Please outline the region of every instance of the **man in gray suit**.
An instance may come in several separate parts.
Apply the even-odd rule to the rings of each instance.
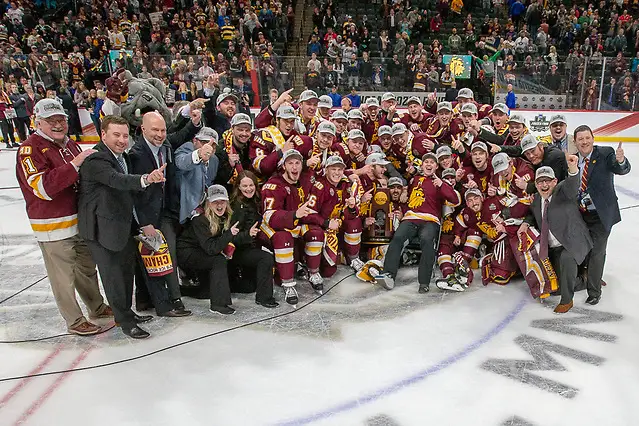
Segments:
[[[582,218],[577,200],[579,188],[579,178],[578,157],[574,155],[567,155],[568,177],[559,184],[552,168],[547,166],[540,167],[536,172],[535,181],[537,192],[531,206],[532,213],[520,227],[519,232],[525,232],[529,225],[535,225],[541,234],[539,253],[541,259],[549,258],[558,277],[561,299],[554,312],[559,313],[566,313],[572,308],[575,284],[577,280],[578,265],[583,262],[593,245],[588,228]]]

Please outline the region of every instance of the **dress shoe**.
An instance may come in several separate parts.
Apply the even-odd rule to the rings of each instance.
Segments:
[[[148,311],[154,308],[153,304],[150,302],[136,302],[135,309],[139,312]]]
[[[593,306],[598,304],[600,300],[601,296],[590,296],[586,299],[585,303]]]
[[[421,285],[420,284],[418,292],[419,294],[423,294],[428,293],[430,289],[428,284],[423,286]]]
[[[144,323],[152,320],[154,316],[150,315],[140,315],[134,314],[134,321],[139,324],[142,323]]]
[[[279,303],[278,303],[273,299],[265,301],[257,301],[256,299],[256,304],[260,305],[267,308],[275,308],[279,306]]]
[[[174,308],[178,310],[185,310],[185,307],[183,303],[179,297],[178,299],[172,300],[171,303]]]
[[[123,333],[132,338],[137,339],[144,339],[149,337],[150,335],[151,334],[137,326],[133,326],[132,328],[122,328]]]
[[[171,317],[175,318],[180,317],[184,317],[192,315],[192,312],[188,310],[184,309],[174,309],[158,314],[158,316],[163,317]]]
[[[100,319],[109,319],[113,318],[114,314],[111,308],[107,305],[106,304],[103,310],[100,314],[92,315],[88,316],[93,320]]]
[[[565,313],[569,311],[573,306],[573,301],[568,302],[570,303],[564,304],[558,304],[554,310],[555,313]]]
[[[82,336],[94,335],[100,333],[102,329],[100,326],[94,324],[87,321],[83,321],[73,327],[69,327],[68,330],[70,333]]]

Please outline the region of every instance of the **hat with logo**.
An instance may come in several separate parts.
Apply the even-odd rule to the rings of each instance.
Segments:
[[[543,166],[536,170],[535,179],[536,181],[542,179],[556,179],[556,177],[554,171],[551,167],[547,166]]]
[[[349,120],[354,119],[358,119],[363,121],[364,119],[362,112],[358,109],[352,109],[348,112],[347,117]]]
[[[284,164],[288,159],[292,158],[296,158],[300,160],[301,161],[303,161],[303,157],[302,155],[298,150],[294,149],[290,149],[285,152],[284,153],[281,160],[280,159],[280,164]]]
[[[411,96],[407,101],[407,106],[414,103],[421,105],[422,103],[420,99],[416,96]]]
[[[396,100],[396,99],[395,95],[391,92],[387,92],[383,94],[381,100],[383,101],[381,102],[392,100]]]
[[[464,198],[467,198],[472,195],[480,197],[483,197],[483,195],[481,191],[477,188],[471,188],[466,191],[464,195]]]
[[[483,150],[484,152],[489,153],[489,150],[486,144],[487,143],[485,143],[481,141],[476,141],[478,142],[474,142],[471,146],[471,152],[477,149]]]
[[[457,99],[462,98],[470,99],[474,99],[474,94],[472,90],[468,88],[463,88],[459,90],[458,94]]]
[[[320,100],[316,92],[312,90],[306,90],[301,93],[299,98],[299,102],[303,102],[315,99],[316,99]],[[332,101],[331,104],[332,106]]]
[[[522,115],[518,114],[512,114],[509,118],[508,123],[518,123],[523,125],[526,126],[526,121],[524,117]]]
[[[337,155],[333,155],[326,159],[324,166],[326,168],[332,166],[339,165],[343,167],[347,167],[341,157]]]
[[[404,186],[404,181],[399,177],[391,177],[388,181],[388,187],[399,186]]]
[[[508,155],[504,153],[498,153],[492,158],[492,162],[493,170],[495,174],[502,172],[508,169],[510,159]]]
[[[295,119],[296,117],[295,111],[292,106],[288,105],[284,105],[279,107],[276,114],[276,118],[285,119]]]
[[[228,193],[225,187],[221,185],[215,185],[211,185],[207,190],[207,198],[206,196],[207,201],[212,202],[222,200],[229,201]]]
[[[217,145],[219,138],[218,133],[213,129],[209,127],[202,127],[199,131],[195,137],[195,139],[197,139],[201,141],[209,141],[213,140]]]
[[[331,119],[334,120],[347,120],[348,118],[346,112],[340,109],[335,111],[334,111],[331,116]]]
[[[522,152],[523,153],[530,150],[536,148],[539,143],[535,136],[531,134],[526,134],[522,139],[520,143],[520,145]]]
[[[330,109],[333,105],[332,100],[328,95],[323,95],[319,97],[318,108],[326,108]]]
[[[478,111],[476,106],[474,103],[470,102],[463,105],[461,109],[461,113],[464,114],[462,113],[478,114]]]
[[[54,99],[45,98],[37,102],[34,108],[34,112],[36,119],[45,118],[49,118],[53,116],[60,115],[68,117],[62,105]]]
[[[243,113],[237,113],[232,117],[231,121],[231,125],[232,127],[237,126],[243,124],[247,124],[251,126],[252,127],[251,119],[250,118],[247,114]]]
[[[230,89],[227,88],[217,97],[216,104],[218,106],[223,102],[228,99],[232,99],[233,101],[237,103],[239,101],[238,100],[237,96],[232,93]]]
[[[379,101],[377,98],[373,97],[369,97],[366,101],[367,106],[370,107],[379,107],[380,105]]]
[[[452,112],[453,108],[451,103],[446,101],[441,101],[443,102],[439,102],[437,106],[437,112],[439,112],[443,110],[447,110]]]
[[[499,111],[507,115],[509,114],[509,109],[506,104],[502,103],[498,103],[494,105],[489,112],[490,113],[494,112],[495,111]]]
[[[392,136],[401,135],[406,134],[407,130],[406,126],[402,123],[397,123],[393,125],[392,130]]]
[[[556,123],[560,123],[567,124],[566,117],[562,114],[556,114],[551,117],[549,124],[549,126],[551,126]]]
[[[431,152],[428,152],[424,154],[421,159],[424,161],[428,158],[433,159],[436,163],[438,160],[437,156],[435,153]]]
[[[392,129],[391,127],[387,125],[382,125],[384,126],[380,126],[378,130],[378,136],[389,135],[393,136],[391,135],[393,134]]]
[[[452,151],[450,147],[446,145],[442,145],[444,146],[441,146],[437,149],[435,154],[438,160],[444,157],[448,156],[452,156]]]
[[[454,168],[447,168],[442,171],[442,178],[451,177],[456,177],[456,172]]]
[[[332,135],[333,136],[335,136],[336,132],[336,128],[334,124],[329,121],[323,121],[318,125],[317,132],[320,133],[328,133]]]
[[[362,130],[357,129],[353,129],[349,131],[348,135],[348,139],[359,139],[357,138],[365,139],[365,135]]]
[[[385,157],[382,153],[372,153],[367,156],[365,163],[367,165],[386,165],[391,163],[385,158]]]

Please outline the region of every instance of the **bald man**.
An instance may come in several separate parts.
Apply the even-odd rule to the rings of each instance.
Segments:
[[[181,298],[176,261],[176,233],[179,223],[179,206],[180,194],[176,176],[174,150],[195,137],[201,125],[201,111],[195,110],[191,112],[191,121],[177,132],[167,135],[167,127],[163,116],[155,111],[144,114],[141,127],[142,134],[136,141],[129,153],[132,165],[132,173],[145,174],[166,164],[165,174],[166,182],[162,185],[156,185],[143,192],[136,194],[134,201],[136,218],[142,233],[149,238],[157,237],[159,230],[165,239],[173,265],[170,271],[157,271],[146,268],[146,279],[149,286],[162,285],[166,284],[170,294],[170,300],[177,312],[186,313]],[[136,285],[136,310],[145,310],[150,308],[149,296],[144,286]]]

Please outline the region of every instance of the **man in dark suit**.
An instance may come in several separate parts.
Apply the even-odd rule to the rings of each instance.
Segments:
[[[563,181],[559,183],[552,168],[547,166],[540,167],[536,172],[535,179],[535,184],[537,191],[531,206],[531,214],[520,227],[519,233],[526,231],[528,224],[535,225],[541,232],[539,254],[542,259],[549,258],[558,277],[561,299],[559,305],[553,310],[557,313],[567,313],[572,307],[578,267],[585,259],[593,245],[588,229],[580,214],[577,199],[579,187],[579,180],[578,157],[570,154],[567,158],[568,168],[568,177]]]
[[[107,297],[114,313],[115,321],[129,337],[138,339],[148,337],[149,333],[138,327],[138,323],[149,321],[152,316],[140,316],[131,311],[135,258],[135,241],[132,237],[134,206],[132,193],[142,191],[153,184],[164,182],[163,167],[143,175],[129,174],[130,164],[125,150],[128,146],[128,123],[123,117],[109,116],[102,121],[102,142],[98,144],[90,162],[85,161],[80,168],[80,182],[78,216],[79,234],[85,239],[98,268]]]
[[[157,230],[161,231],[168,246],[169,252],[173,260],[177,259],[176,250],[176,240],[179,223],[179,212],[180,190],[177,180],[174,154],[174,150],[195,137],[201,124],[201,110],[192,110],[192,121],[175,133],[167,135],[165,119],[158,112],[150,112],[144,115],[141,128],[142,134],[130,150],[131,172],[137,174],[149,173],[158,167],[167,166],[164,172],[166,180],[162,185],[153,186],[146,191],[134,194],[134,200],[138,222],[143,233],[150,238],[157,238]],[[175,269],[170,274],[158,277],[145,276],[149,288],[167,286],[172,304],[177,311],[187,312],[182,302],[177,273]],[[136,305],[139,310],[143,310],[145,302],[149,301],[145,290],[147,286],[136,285]]]
[[[587,263],[587,284],[588,298],[585,302],[592,305],[598,304],[601,296],[601,280],[603,275],[608,237],[614,224],[620,222],[621,218],[614,185],[614,175],[624,175],[630,173],[631,167],[620,142],[615,152],[612,147],[600,146],[594,146],[594,137],[591,129],[586,125],[580,125],[574,131],[574,138],[579,154],[579,171],[580,179],[579,198],[580,208],[584,220],[588,227],[594,245]]]

